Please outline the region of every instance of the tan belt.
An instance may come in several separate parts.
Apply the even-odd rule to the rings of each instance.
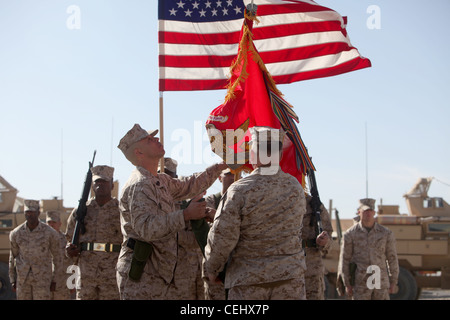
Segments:
[[[88,251],[107,252],[120,252],[121,246],[120,244],[104,243],[88,242],[90,243],[81,243],[81,250],[84,251]]]

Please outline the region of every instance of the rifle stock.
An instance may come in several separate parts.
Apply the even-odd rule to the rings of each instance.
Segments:
[[[78,246],[80,233],[84,235],[85,231],[84,219],[86,215],[87,211],[86,203],[88,199],[92,183],[92,173],[91,169],[93,165],[95,159],[96,151],[94,151],[92,162],[89,162],[89,168],[85,180],[82,192],[81,198],[80,198],[76,213],[76,222],[74,231],[71,243]]]

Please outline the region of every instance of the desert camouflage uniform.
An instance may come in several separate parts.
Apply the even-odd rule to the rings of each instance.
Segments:
[[[228,261],[225,280],[225,288],[229,289],[228,299],[305,299],[304,274],[306,268],[304,254],[301,244],[301,232],[302,218],[306,211],[306,204],[304,191],[296,179],[280,170],[269,175],[261,174],[263,168],[257,168],[249,175],[232,184],[224,195],[208,237],[208,242],[205,252],[206,256],[205,269],[206,274],[218,275]]]
[[[38,226],[32,231],[27,227],[27,221],[12,230],[9,236],[11,245],[9,264],[9,275],[11,283],[16,282],[17,296],[17,300],[46,300],[51,298],[50,287],[52,281],[56,282],[55,275],[61,272],[62,264],[62,257],[60,253],[60,244],[57,232],[45,223],[39,222]]]
[[[119,292],[117,287],[115,266],[118,258],[119,252],[112,252],[92,251],[82,250],[78,260],[78,266],[80,267],[81,283],[81,287],[77,292],[77,299],[84,300],[114,300],[119,299]],[[87,212],[84,220],[86,229],[86,233],[80,234],[79,243],[104,243],[113,244],[120,248],[123,239],[120,226],[120,214],[118,206],[118,200],[113,198],[102,206],[98,205],[93,197],[87,203]],[[76,221],[75,222],[76,207],[69,217],[66,235],[69,242],[72,238]]]
[[[307,300],[324,300],[324,293],[325,287],[324,278],[325,270],[322,258],[323,254],[327,253],[332,244],[331,236],[333,231],[330,216],[327,210],[322,204],[320,209],[321,211],[321,218],[323,230],[328,232],[329,238],[327,245],[324,247],[311,246],[312,241],[315,245],[315,241],[318,234],[316,230],[317,226],[315,219],[312,219],[313,224],[311,226],[311,216],[313,213],[311,206],[310,207],[311,195],[306,195],[307,211],[303,218],[302,239],[303,247],[305,248],[306,258],[306,266],[307,268],[305,273],[306,295]]]
[[[219,166],[213,166],[202,172],[183,179],[176,179],[164,174],[153,175],[143,167],[137,167],[123,188],[120,200],[121,222],[124,240],[117,265],[117,280],[121,293],[121,299],[197,299],[184,285],[183,281],[179,281],[185,271],[178,267],[183,265],[180,260],[178,232],[186,228],[182,210],[175,210],[175,201],[191,198],[206,190],[218,177],[221,171]],[[129,280],[128,273],[130,268],[133,250],[126,246],[129,238],[151,243],[153,248],[152,253],[146,264],[142,275],[139,281]]]
[[[349,263],[354,262],[357,266],[355,276],[355,284],[353,287],[353,300],[359,300],[382,299],[389,299],[389,292],[390,283],[397,283],[399,271],[396,249],[396,242],[393,233],[387,228],[375,223],[370,232],[362,226],[362,222],[358,222],[347,230],[344,234],[340,253],[339,266],[339,272],[342,276],[345,287],[350,285],[350,278]],[[374,264],[380,268],[381,284],[381,289],[369,289],[367,285],[368,278],[373,275],[373,271],[368,273],[368,267]],[[391,276],[389,278],[387,263],[389,263],[389,269]]]
[[[202,277],[201,269],[203,256],[192,229],[192,228],[189,222],[184,229],[178,232],[178,258],[179,264],[175,270],[174,278],[174,282],[188,291],[189,299],[204,300],[205,298],[205,289]],[[181,210],[181,202],[177,202],[175,205],[175,210]]]
[[[226,299],[225,290],[223,283],[210,283],[209,281],[205,281],[205,291],[206,299],[209,300],[224,300]],[[209,195],[205,198],[206,204],[206,206],[211,208],[218,209],[218,205],[219,203],[216,199],[220,199],[222,195],[221,192],[215,194]],[[207,275],[206,276],[203,269],[203,277],[205,278]]]
[[[56,288],[54,292],[52,292],[52,300],[66,300],[70,299],[70,291],[67,285],[67,280],[69,276],[67,272],[67,268],[72,264],[72,259],[68,258],[65,254],[65,249],[67,244],[67,240],[65,234],[57,230],[59,240],[60,250],[60,254],[62,257],[62,264],[61,273],[55,275],[56,279]]]

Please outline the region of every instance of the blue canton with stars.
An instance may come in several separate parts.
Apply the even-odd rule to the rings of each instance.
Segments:
[[[239,19],[244,17],[244,5],[243,0],[159,0],[159,11],[158,20],[171,20],[193,22],[208,22],[223,21]]]

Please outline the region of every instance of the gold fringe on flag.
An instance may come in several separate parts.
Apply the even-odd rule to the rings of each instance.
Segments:
[[[252,23],[250,27],[248,21],[259,23],[255,13],[249,12],[245,9],[244,13],[245,19],[242,31],[242,37],[240,41],[238,54],[230,67],[230,78],[225,99],[225,103],[236,98],[236,89],[241,83],[247,79],[249,75],[247,71],[248,59],[250,57],[257,63],[262,72],[267,87],[268,93],[274,113],[280,122],[281,126],[286,132],[289,138],[295,146],[297,167],[302,173],[301,178],[301,184],[305,187],[305,176],[308,169],[316,170],[308,154],[307,149],[304,145],[299,132],[293,121],[299,122],[298,116],[295,113],[292,106],[283,98],[283,94],[279,91],[274,80],[266,67],[253,43]],[[242,166],[235,171],[236,176],[244,172],[251,172],[246,166]],[[303,164],[303,168],[299,167]]]
[[[247,20],[259,23],[256,14],[253,14],[245,9],[244,13],[245,19],[242,32],[242,37],[239,46],[238,55],[230,67],[230,74],[233,75],[235,70],[242,64],[239,76],[235,80],[227,85],[227,94],[225,98],[225,103],[235,98],[235,90],[238,85],[248,77],[247,66],[249,53],[251,54],[252,58],[259,66],[262,71],[265,75],[268,88],[281,96],[283,95],[277,88],[275,82],[266,67],[254,45],[253,40],[253,34],[247,23]]]

